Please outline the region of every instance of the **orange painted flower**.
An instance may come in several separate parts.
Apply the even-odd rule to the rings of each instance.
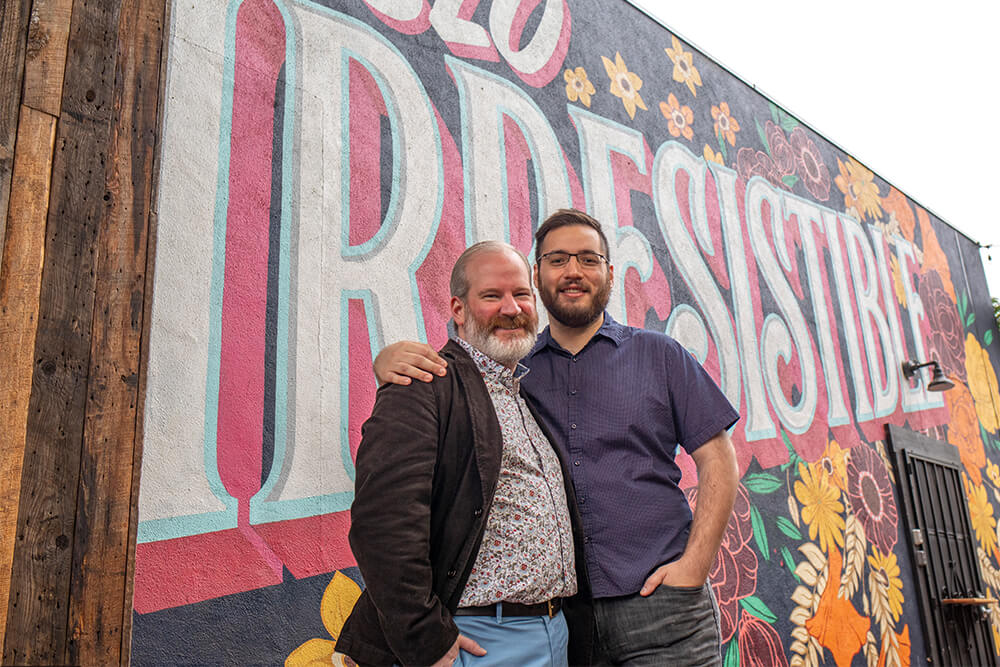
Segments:
[[[711,146],[705,143],[705,149],[700,153],[710,162],[716,162],[724,167],[727,163],[722,159],[722,155],[719,151],[713,150]]]
[[[608,76],[611,81],[610,92],[621,99],[630,118],[634,119],[636,107],[646,110],[647,108],[638,91],[640,90],[643,84],[641,78],[628,70],[620,54],[616,52],[614,61],[602,56],[602,59]]]
[[[566,95],[570,102],[581,101],[585,106],[590,107],[591,97],[596,92],[594,86],[589,80],[586,72],[583,67],[578,67],[574,70],[566,69],[564,73],[564,79],[566,82]]]
[[[818,534],[821,550],[828,552],[834,549],[835,545],[844,546],[843,532],[845,527],[845,521],[843,516],[844,506],[840,499],[841,491],[829,483],[829,475],[800,463],[798,469],[801,479],[794,482],[794,491],[799,501],[803,505],[801,513],[803,519],[809,527],[809,539],[816,540]]]
[[[820,469],[828,476],[830,481],[838,488],[842,490],[846,489],[846,474],[849,451],[841,448],[836,440],[829,440],[827,445],[819,459],[811,465],[815,470]]]
[[[876,218],[882,213],[877,184],[874,183],[874,174],[852,157],[848,157],[848,161],[844,163],[838,158],[839,175],[835,179],[835,183],[844,195],[845,199],[845,208],[853,208],[862,216]]]
[[[702,81],[700,75],[697,69],[693,64],[693,57],[692,52],[685,52],[680,41],[674,36],[672,36],[672,47],[665,48],[666,53],[674,65],[672,75],[674,81],[686,84],[692,95],[697,96],[696,86],[702,86]]]
[[[940,245],[935,231],[927,213],[924,209],[916,207],[917,218],[919,225],[922,244],[922,264],[924,271],[935,270],[940,276],[944,285],[944,288],[951,298],[953,302],[957,301],[957,297],[950,274],[950,268],[947,258]]]
[[[740,131],[740,126],[736,119],[732,117],[728,104],[722,101],[718,106],[714,105],[711,106],[711,114],[714,121],[714,131],[716,135],[721,137],[728,141],[731,145],[735,146],[735,133]]]
[[[691,125],[693,118],[693,113],[689,106],[680,106],[675,94],[669,94],[667,102],[660,102],[660,108],[661,112],[668,122],[668,130],[673,137],[677,137],[683,135],[685,139],[691,140],[693,136],[693,132]]]
[[[314,638],[303,643],[290,654],[285,662],[285,667],[310,667],[314,665],[334,665],[340,667],[347,667],[355,663],[349,658],[335,651],[336,641],[361,592],[360,587],[352,580],[340,572],[336,572],[324,592],[320,607],[320,615],[325,628],[333,640]]]
[[[978,418],[984,429],[992,433],[996,433],[1000,424],[996,410],[1000,403],[1000,391],[996,374],[987,351],[982,347],[972,333],[966,335],[965,346],[965,366],[967,373],[969,388],[975,403],[975,408]]]
[[[989,500],[986,488],[981,484],[976,484],[967,478],[965,478],[968,507],[970,518],[977,540],[984,550],[989,554],[997,545],[996,524],[993,507]]]
[[[860,615],[848,599],[839,598],[838,594],[842,573],[842,557],[839,551],[835,548],[830,551],[829,570],[829,578],[815,614],[805,622],[805,626],[811,636],[831,652],[838,667],[846,667],[850,665],[855,655],[865,643],[871,620]]]
[[[945,400],[950,412],[948,427],[947,439],[957,450],[967,473],[975,484],[981,483],[981,468],[986,465],[986,457],[980,431],[979,421],[976,415],[972,396],[964,384],[956,383],[954,388],[945,393]]]
[[[900,191],[890,186],[889,192],[881,201],[881,207],[897,221],[900,235],[907,240],[912,242],[914,239],[914,233],[916,221],[908,200]]]

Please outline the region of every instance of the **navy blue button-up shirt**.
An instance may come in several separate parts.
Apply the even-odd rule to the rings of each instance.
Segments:
[[[677,341],[661,333],[620,325],[605,312],[603,325],[578,355],[571,354],[554,341],[546,328],[532,352],[522,361],[532,370],[522,381],[522,389],[537,408],[540,416],[568,457],[584,528],[586,564],[595,598],[638,593],[646,577],[660,565],[680,558],[686,545],[692,513],[679,484],[681,473],[674,459],[678,443],[691,453],[740,417],[707,372]]]

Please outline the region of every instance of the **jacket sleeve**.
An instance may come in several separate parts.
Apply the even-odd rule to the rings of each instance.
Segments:
[[[374,606],[387,644],[402,664],[428,665],[442,657],[457,639],[458,631],[449,611],[433,591],[433,574],[430,556],[430,514],[433,479],[438,447],[439,417],[434,384],[414,383],[408,386],[386,385],[378,391],[372,415],[364,425],[356,462],[356,481],[349,540]]]

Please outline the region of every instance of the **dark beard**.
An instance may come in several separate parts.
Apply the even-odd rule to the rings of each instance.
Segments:
[[[551,291],[541,284],[539,291],[541,299],[550,316],[564,326],[572,328],[581,328],[591,324],[602,315],[610,299],[611,285],[611,280],[605,279],[604,283],[598,287],[592,294],[591,306],[587,308],[569,308],[561,306],[558,302],[558,287]]]

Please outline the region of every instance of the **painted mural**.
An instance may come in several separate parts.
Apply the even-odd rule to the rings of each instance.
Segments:
[[[528,253],[536,224],[557,207],[580,207],[606,223],[619,280],[608,308],[618,321],[666,332],[683,342],[714,377],[743,416],[733,431],[742,475],[736,508],[711,577],[721,606],[725,665],[918,665],[925,653],[895,475],[885,440],[886,423],[917,430],[957,447],[987,596],[1000,595],[1000,428],[996,332],[977,247],[862,165],[630,5],[612,0],[203,0],[172,4],[158,200],[155,271],[134,590],[133,662],[143,664],[341,664],[333,643],[362,585],[346,540],[359,431],[374,402],[373,358],[385,343],[407,338],[443,345],[448,311],[446,276],[461,250],[480,239],[505,239]],[[957,388],[940,394],[902,376],[901,361],[938,359]],[[831,83],[830,104],[854,104],[847,79]],[[696,505],[693,462],[685,460],[685,483]],[[1000,612],[992,608],[992,632],[1000,647]]]

